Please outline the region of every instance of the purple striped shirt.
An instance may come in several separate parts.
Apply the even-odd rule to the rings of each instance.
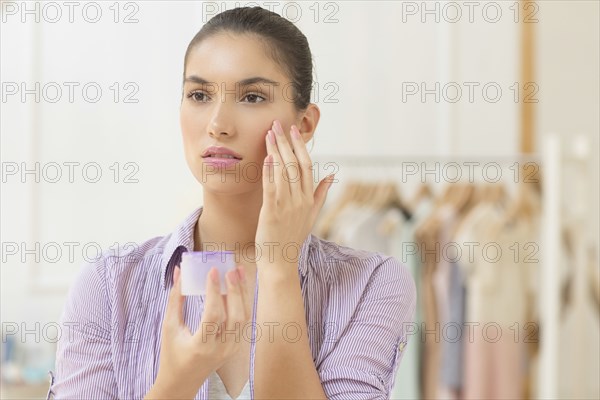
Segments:
[[[47,398],[64,399],[141,399],[152,387],[158,372],[162,322],[171,286],[173,269],[181,261],[181,253],[194,249],[194,228],[203,206],[193,212],[169,235],[148,240],[138,245],[105,251],[98,260],[85,263],[69,292],[60,320],[62,334],[57,344],[55,372],[49,371],[52,379]],[[395,258],[381,253],[352,249],[310,234],[302,245],[298,266],[311,352],[325,392],[329,399],[387,399],[395,382],[395,375],[408,340],[407,325],[413,321],[416,299],[415,284],[409,270]],[[197,328],[202,315],[204,295],[186,297],[184,308],[184,320],[192,332]],[[253,396],[255,332],[253,323],[249,328],[252,332],[249,382]],[[194,399],[208,399],[208,381],[205,381]],[[253,316],[254,323],[256,314],[256,301]]]

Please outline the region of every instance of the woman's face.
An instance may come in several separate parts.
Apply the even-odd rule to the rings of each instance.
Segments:
[[[186,160],[196,179],[208,190],[232,194],[262,189],[262,164],[267,154],[265,141],[267,133],[276,119],[280,121],[289,140],[289,130],[292,124],[298,125],[301,119],[294,106],[289,80],[280,67],[267,56],[261,42],[249,35],[236,35],[227,33],[212,35],[195,46],[189,54],[185,73],[180,118]],[[210,146],[225,146],[241,156],[240,162],[225,169],[213,167],[201,154]],[[276,84],[260,81],[244,86],[243,81],[251,78],[264,78]]]

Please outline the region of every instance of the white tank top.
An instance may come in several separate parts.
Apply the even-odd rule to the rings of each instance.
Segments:
[[[248,380],[237,398],[233,399],[228,393],[222,381],[217,373],[214,370],[209,377],[209,398],[216,400],[250,400],[251,398],[249,381]]]

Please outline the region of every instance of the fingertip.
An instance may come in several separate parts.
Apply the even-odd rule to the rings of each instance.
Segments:
[[[241,264],[237,266],[237,270],[239,278],[242,283],[244,283],[246,278],[246,274],[245,267]]]
[[[220,282],[219,272],[217,268],[212,266],[209,270],[208,274],[208,278],[206,283],[207,287],[207,291],[210,290],[215,290],[215,288],[219,288],[218,290],[220,290]]]
[[[264,162],[264,166],[267,168],[269,168],[271,165],[273,161],[273,157],[272,154],[269,154],[265,157]]]

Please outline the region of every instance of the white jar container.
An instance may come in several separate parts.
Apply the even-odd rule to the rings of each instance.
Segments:
[[[183,252],[181,263],[181,286],[182,294],[186,296],[201,296],[206,294],[206,281],[208,277],[208,273],[212,267],[216,267],[219,273],[219,277],[221,294],[227,294],[227,287],[225,275],[228,271],[236,268],[235,259],[235,253],[232,251],[206,251],[202,252]]]

